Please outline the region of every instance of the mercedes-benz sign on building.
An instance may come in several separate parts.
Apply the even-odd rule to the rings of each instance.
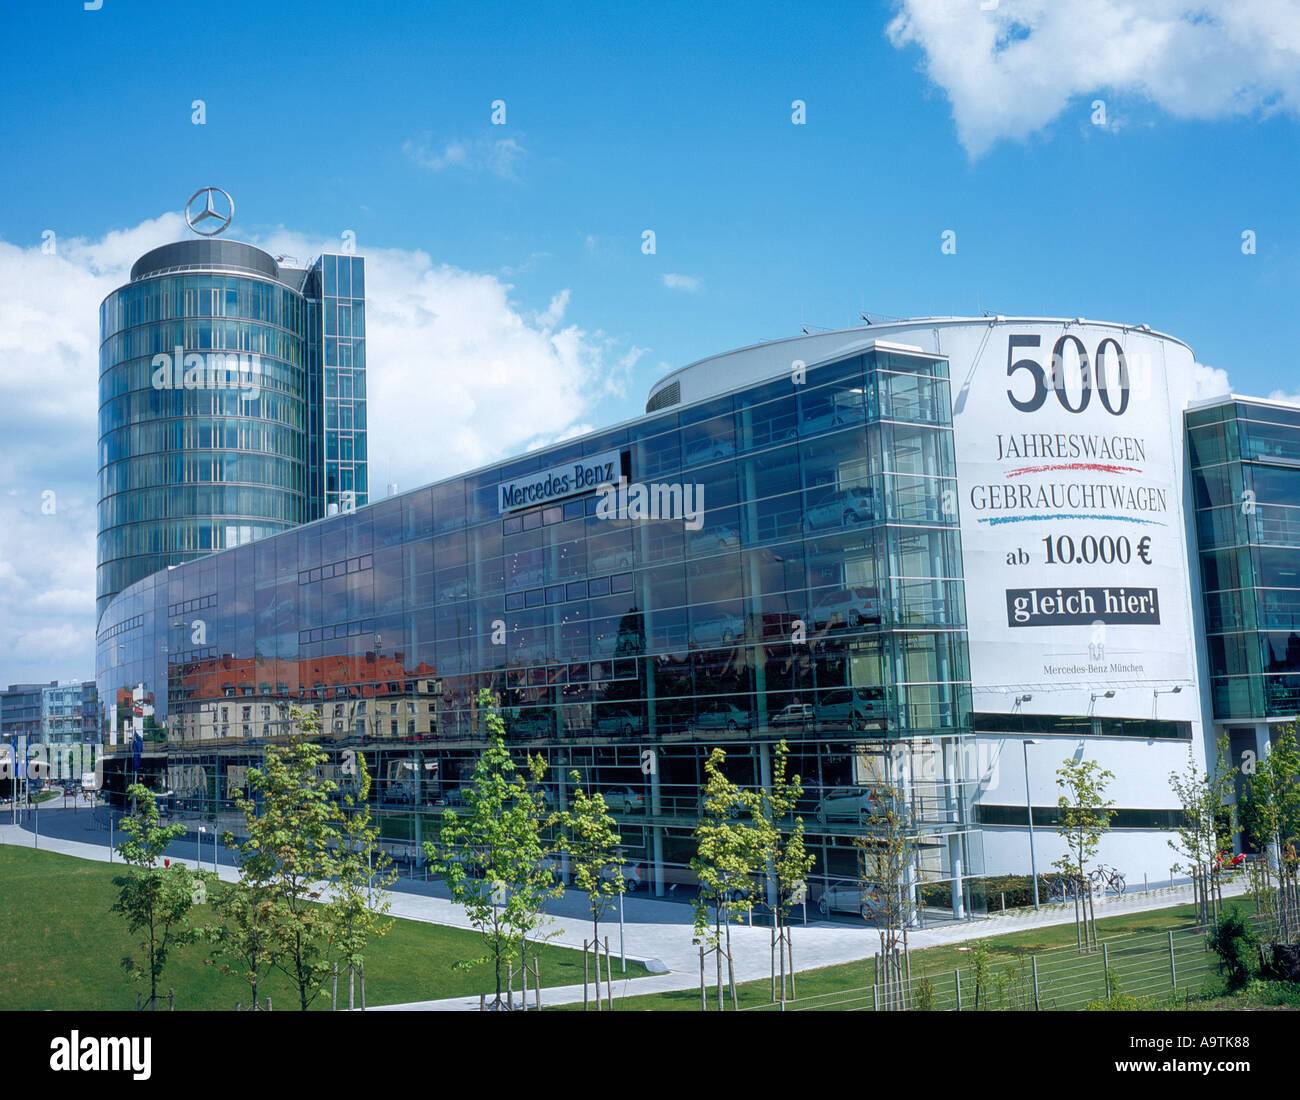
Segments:
[[[1136,879],[1168,877],[1178,805],[1167,778],[1191,757],[1202,765],[1218,728],[1202,667],[1224,682],[1219,720],[1236,720],[1233,745],[1259,745],[1286,698],[1275,676],[1265,692],[1239,685],[1206,646],[1194,516],[1277,459],[1237,423],[1287,417],[1260,406],[1198,407],[1199,466],[1188,461],[1184,413],[1197,399],[1194,356],[1184,343],[1141,326],[1004,316],[910,321],[778,341],[715,356],[666,375],[653,388],[644,417],[140,579],[110,602],[100,622],[97,675],[120,786],[131,771],[166,771],[178,813],[210,814],[226,806],[267,739],[285,732],[290,702],[315,709],[331,752],[363,751],[378,780],[373,796],[388,844],[412,854],[466,782],[484,734],[472,701],[483,686],[497,693],[513,743],[547,758],[553,797],[563,803],[571,770],[604,794],[619,819],[632,879],[661,895],[687,887],[703,762],[711,746],[725,747],[730,775],[747,784],[768,781],[773,743],[784,738],[806,789],[801,808],[817,860],[809,897],[826,912],[863,910],[860,853],[885,781],[901,789],[917,841],[915,896],[931,912],[960,916],[981,905],[978,877],[1029,869],[1028,816],[1032,810],[1040,872],[1057,856],[1055,771],[1067,757],[1085,757],[1111,770],[1115,817],[1098,857]],[[1248,650],[1251,628],[1216,613],[1215,626]]]

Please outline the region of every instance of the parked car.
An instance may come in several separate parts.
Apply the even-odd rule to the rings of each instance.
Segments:
[[[633,553],[630,549],[605,548],[593,552],[588,559],[588,573],[595,574],[631,569],[633,561]]]
[[[821,528],[838,528],[848,524],[855,524],[877,518],[877,510],[872,489],[868,487],[855,487],[835,492],[826,499],[808,507],[804,516],[805,527],[809,530]]]
[[[770,718],[770,726],[802,726],[811,724],[814,720],[814,709],[812,705],[807,703],[791,703]]]
[[[708,436],[688,443],[684,449],[684,462],[688,465],[719,459],[734,454],[735,450],[735,443],[731,439]]]
[[[629,863],[622,863],[621,868],[625,893],[633,893],[639,888],[645,887],[647,883],[640,862]],[[614,879],[614,869],[612,865],[608,865],[601,870],[600,878],[604,881],[613,883]]]
[[[882,909],[883,893],[878,887],[844,879],[831,881],[823,890],[818,903],[819,910],[824,917],[834,911],[857,912],[863,919],[870,920]]]
[[[694,534],[689,543],[689,549],[692,554],[722,550],[737,547],[739,543],[739,531],[733,527],[717,527],[709,530],[702,530]]]
[[[594,732],[630,736],[644,731],[645,720],[642,714],[630,708],[613,708],[603,710],[597,714],[593,724]]]
[[[695,720],[696,729],[723,729],[731,731],[742,729],[752,729],[753,719],[752,713],[727,702],[718,701],[705,705],[698,714]]]
[[[861,392],[835,393],[833,403],[822,403],[818,409],[807,411],[798,428],[797,434],[805,438],[812,435],[864,422],[866,418],[866,410],[863,404]],[[788,433],[792,437],[796,434],[793,429]]]
[[[863,586],[853,586],[824,593],[818,598],[812,617],[813,629],[827,629],[839,626],[855,629],[867,622],[879,622],[881,617],[880,604],[877,589]]]
[[[886,795],[873,787],[852,787],[833,790],[827,793],[818,804],[815,812],[816,820],[823,825],[831,821],[850,821],[860,823],[871,818],[884,816],[892,805]],[[892,806],[897,810],[901,808],[895,801]]]
[[[814,715],[817,722],[843,725],[852,730],[860,730],[870,723],[881,723],[886,715],[886,702],[884,688],[879,686],[827,690],[823,693],[814,705]]]
[[[622,785],[613,787],[601,792],[607,807],[611,812],[627,814],[644,812],[646,806],[644,794],[629,786]]]

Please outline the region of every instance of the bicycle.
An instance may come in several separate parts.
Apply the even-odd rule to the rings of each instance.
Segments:
[[[1124,875],[1117,868],[1099,865],[1089,873],[1089,880],[1094,888],[1102,892],[1110,892],[1117,896],[1122,895],[1126,889],[1126,881]]]
[[[1062,903],[1075,897],[1077,890],[1077,885],[1073,877],[1062,875],[1056,875],[1049,878],[1047,884],[1048,900],[1054,902]]]

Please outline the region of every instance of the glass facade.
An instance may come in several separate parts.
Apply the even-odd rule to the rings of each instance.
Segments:
[[[18,737],[35,742],[41,739],[43,693],[48,689],[57,686],[57,682],[53,681],[48,684],[15,684],[0,692],[0,737],[7,743]]]
[[[1212,406],[1187,411],[1186,421],[1202,582],[1213,708],[1216,719],[1264,718],[1294,715],[1300,708],[1300,504],[1300,409],[1234,398]]]
[[[351,510],[368,502],[364,295],[364,258],[355,255],[323,254],[307,275],[309,359],[320,366],[320,384],[309,397],[309,451],[313,517]]]
[[[283,735],[291,702],[315,710],[330,752],[363,751],[376,782],[371,795],[388,843],[412,855],[445,806],[456,804],[483,741],[474,701],[480,687],[497,694],[513,747],[546,756],[553,796],[562,803],[571,770],[604,794],[619,817],[628,860],[661,893],[688,882],[703,762],[712,746],[725,747],[733,779],[761,784],[776,739],[792,744],[791,769],[802,775],[817,882],[855,878],[872,785],[887,781],[903,789],[918,836],[922,878],[958,881],[981,870],[967,786],[970,689],[947,364],[937,357],[878,349],[811,368],[799,383],[788,376],[657,414],[149,576],[114,599],[100,622],[97,664],[104,734],[120,768],[107,782],[120,791],[135,735],[144,746],[140,767],[165,768],[182,810],[223,811],[268,739]],[[599,457],[629,503],[641,485],[666,508],[609,512],[603,481],[546,490],[542,500],[516,507],[502,490]]]
[[[313,432],[308,406],[319,411],[322,392],[342,384],[321,362],[330,344],[308,346],[309,316],[339,318],[346,312],[336,299],[326,308],[304,288],[307,272],[286,268],[258,249],[231,241],[185,241],[155,249],[136,262],[129,283],[110,294],[101,305],[99,487],[97,609],[101,615],[113,595],[154,571],[291,528],[324,514],[321,482],[329,471],[309,464],[312,456],[329,442]],[[349,481],[365,483],[363,438],[359,457],[349,436]],[[348,405],[347,422],[364,424],[364,383]],[[365,313],[360,300],[348,298],[348,324]],[[348,292],[364,294],[359,275]]]

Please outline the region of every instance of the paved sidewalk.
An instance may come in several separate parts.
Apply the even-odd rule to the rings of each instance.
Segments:
[[[699,950],[692,944],[691,911],[685,904],[629,895],[624,902],[624,943],[629,961],[661,960],[669,972],[619,981],[619,926],[617,917],[601,921],[601,937],[608,937],[614,960],[616,997],[699,988]],[[793,961],[799,971],[870,958],[880,948],[876,931],[869,926],[820,921],[792,926]],[[950,922],[908,932],[912,950],[979,939],[1026,929],[1072,923],[1073,904],[1015,911],[961,923]],[[408,888],[391,892],[391,916],[461,928],[471,928],[464,910],[449,900],[440,886],[411,883]],[[730,933],[738,983],[770,977],[771,932],[769,928],[734,925]],[[572,889],[550,909],[553,915],[546,931],[557,933],[549,942],[579,950],[592,931],[584,894]],[[1118,899],[1097,899],[1097,918],[1191,903],[1191,885],[1127,893]],[[38,840],[40,849],[103,862],[108,861],[107,847],[44,834]],[[383,1006],[384,1010],[477,1010],[477,996]],[[583,1001],[581,985],[542,989],[543,1007]],[[28,829],[0,822],[0,843],[33,847],[34,835]],[[1249,888],[1244,878],[1224,887],[1224,895],[1243,893]],[[238,878],[235,868],[221,865],[218,876],[225,882]],[[182,852],[174,856],[193,866],[194,845],[190,842],[188,856]]]

